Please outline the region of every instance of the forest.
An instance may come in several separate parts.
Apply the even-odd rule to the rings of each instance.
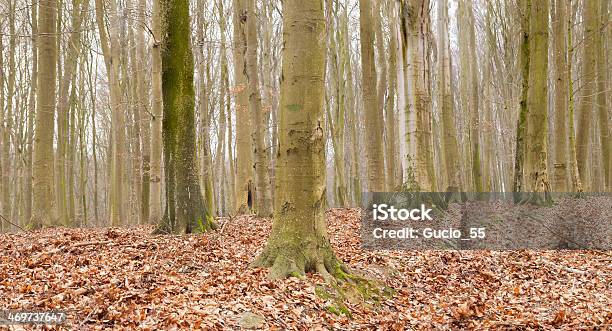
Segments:
[[[612,218],[612,11],[606,0],[0,0],[0,326],[6,309],[25,311],[65,310],[73,328],[216,329],[551,329],[604,328],[612,326],[611,262]],[[525,246],[478,245],[459,248],[368,246],[369,218],[373,191],[397,194],[458,193],[489,197],[489,205],[468,204],[462,197],[449,202],[461,205],[462,215],[516,215],[573,235],[562,243],[524,240]],[[494,199],[514,193],[511,207]]]

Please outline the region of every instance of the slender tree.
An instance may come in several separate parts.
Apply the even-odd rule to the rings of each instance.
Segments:
[[[251,115],[252,131],[254,165],[256,185],[256,211],[259,216],[270,216],[272,211],[272,202],[268,169],[268,155],[265,149],[264,138],[264,119],[261,101],[260,84],[259,85],[257,50],[258,49],[257,34],[257,18],[255,14],[255,1],[246,1],[247,5],[241,17],[246,20],[246,28],[242,30],[246,32],[246,38],[245,71],[248,84],[249,102],[249,111]]]
[[[437,41],[438,63],[438,89],[437,100],[438,106],[441,110],[443,153],[445,175],[446,181],[444,189],[448,191],[459,191],[462,189],[459,159],[459,149],[457,141],[454,110],[454,103],[452,99],[451,84],[451,77],[450,48],[448,38],[448,8],[447,0],[438,0],[438,37]]]
[[[570,76],[568,71],[567,60],[567,25],[565,0],[555,0],[554,5],[553,34],[553,41],[554,51],[553,55],[555,66],[555,78],[554,85],[555,91],[554,96],[555,124],[555,149],[553,190],[556,192],[567,192],[569,185],[568,181],[569,161],[569,136],[567,133],[568,87],[567,83]]]
[[[385,183],[383,137],[382,123],[383,119],[383,110],[379,106],[377,99],[377,91],[376,87],[377,77],[374,58],[374,37],[372,7],[372,0],[359,0],[360,18],[360,32],[362,81],[361,85],[363,102],[366,120],[365,133],[368,138],[366,142],[367,175],[368,185],[368,190],[375,192],[380,192],[384,191]]]
[[[151,73],[152,107],[151,122],[151,161],[150,208],[150,212],[149,223],[156,224],[160,223],[162,218],[162,130],[163,110],[161,60],[161,39],[162,35],[161,26],[160,0],[153,0],[152,30],[152,36],[153,40],[151,52],[151,64],[152,68]]]
[[[57,2],[53,0],[39,0],[38,5],[39,19],[38,23],[39,33],[38,56],[39,66],[37,85],[37,98],[36,121],[34,136],[32,177],[33,175],[33,211],[31,223],[34,228],[43,226],[54,225],[56,221],[53,206],[54,182],[53,173],[48,169],[53,169],[53,145],[55,108],[57,40],[56,22],[57,12]]]
[[[606,35],[610,35],[610,23],[608,19],[608,11],[609,1],[599,1],[600,5],[596,20],[597,28],[594,37],[594,41],[596,54],[597,78],[597,98],[596,105],[598,117],[599,135],[601,145],[602,163],[602,172],[603,178],[601,178],[604,190],[608,192],[612,190],[612,161],[610,154],[612,145],[610,119],[610,113],[608,95],[610,95],[609,90],[612,86],[608,80],[608,75],[609,67],[606,56],[606,50],[604,42]],[[607,46],[612,48],[612,45]]]
[[[246,49],[245,22],[242,14],[245,10],[245,5],[244,0],[236,0],[233,5],[233,37],[234,81],[235,85],[234,89],[236,116],[236,122],[240,129],[236,131],[236,176],[235,185],[236,199],[235,206],[238,213],[246,213],[250,212],[253,205],[253,192],[254,188],[253,177],[253,152],[251,134],[252,130],[251,117],[248,106],[247,81],[244,69],[246,65],[245,58]]]

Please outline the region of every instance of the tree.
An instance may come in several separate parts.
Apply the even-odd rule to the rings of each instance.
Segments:
[[[153,0],[153,7],[152,24],[153,40],[151,62],[152,66],[151,75],[152,107],[151,124],[151,160],[150,171],[151,175],[150,196],[150,215],[148,221],[151,224],[157,224],[161,222],[162,218],[162,153],[162,131],[163,109],[161,62],[161,37],[162,35],[160,17],[160,0]]]
[[[589,144],[591,133],[591,125],[594,108],[597,98],[595,94],[597,86],[597,56],[596,41],[599,31],[597,21],[598,1],[586,1],[584,4],[584,22],[585,26],[584,37],[584,52],[582,64],[581,89],[582,95],[578,113],[577,148],[577,165],[581,183],[587,191],[593,187],[587,177],[587,168],[589,156]]]
[[[246,47],[245,26],[241,13],[245,10],[243,0],[235,0],[233,7],[233,37],[234,81],[236,85],[234,89],[236,116],[236,123],[239,123],[241,129],[236,131],[236,170],[235,191],[236,197],[235,208],[238,213],[245,213],[250,212],[253,204],[253,192],[254,188],[252,167],[253,161],[252,145],[253,141],[250,136],[252,131],[251,117],[248,106],[247,81],[244,69],[246,65],[245,60]]]
[[[40,0],[38,4],[39,16],[38,26],[39,30],[38,58],[39,66],[37,85],[37,97],[36,122],[34,136],[32,177],[33,175],[33,211],[31,223],[34,228],[56,224],[53,207],[54,181],[52,169],[54,160],[53,149],[54,124],[55,108],[57,40],[56,26],[57,6],[56,0]]]
[[[567,83],[570,76],[568,71],[567,60],[568,62],[566,36],[567,28],[566,9],[565,0],[555,0],[554,5],[553,35],[554,45],[554,51],[553,55],[555,66],[555,79],[554,83],[555,91],[554,96],[555,124],[555,146],[553,182],[553,190],[556,192],[565,192],[568,190],[569,150],[569,143],[567,126],[568,92],[568,87]]]
[[[462,189],[460,172],[461,168],[459,162],[459,149],[457,141],[453,102],[451,88],[451,75],[450,48],[448,38],[448,13],[447,0],[438,0],[438,37],[437,41],[438,61],[438,106],[441,110],[442,133],[444,166],[446,181],[445,191],[459,191]]]
[[[217,227],[205,205],[200,187],[196,170],[195,121],[195,91],[193,85],[194,65],[190,37],[189,0],[160,0],[161,48],[162,70],[163,120],[162,124],[165,173],[165,185],[166,197],[164,217],[156,232],[180,233],[203,232]]]
[[[521,192],[524,188],[524,164],[526,124],[528,113],[528,91],[530,63],[530,29],[529,24],[531,17],[531,0],[521,0],[519,3],[520,7],[519,11],[520,17],[521,34],[522,36],[520,46],[520,66],[522,78],[521,79],[521,94],[519,116],[517,120],[516,135],[516,141],[514,167],[513,192]]]
[[[257,18],[255,14],[255,1],[246,1],[247,5],[241,17],[246,20],[246,29],[242,30],[246,32],[246,38],[245,71],[248,84],[249,102],[249,111],[251,115],[253,147],[254,165],[256,185],[255,195],[256,199],[256,211],[259,216],[270,216],[272,203],[268,170],[268,155],[265,149],[264,138],[264,121],[266,117],[262,115],[263,111],[262,109],[260,87],[258,73],[257,44]]]
[[[550,192],[547,168],[548,97],[547,75],[548,71],[548,17],[549,5],[548,0],[532,1],[531,8],[531,19],[529,23],[529,76],[527,96],[527,120],[526,143],[524,172],[526,176],[525,181],[525,191],[530,192]]]
[[[405,161],[405,179],[410,183],[410,178],[414,178],[414,182],[409,185],[412,190],[431,191],[437,187],[433,164],[432,122],[429,89],[428,43],[429,23],[429,0],[411,0],[403,3],[400,8],[401,26],[401,34],[405,39],[401,41],[402,48],[403,72],[406,78],[403,82],[406,103],[403,101],[399,104],[405,104],[405,146],[409,152]]]
[[[325,136],[324,122],[325,44],[320,37],[325,35],[325,24],[323,1],[302,1],[294,0],[285,2],[283,8],[283,26],[284,46],[282,66],[281,97],[279,112],[279,148],[277,153],[273,228],[265,249],[252,265],[270,268],[271,278],[282,278],[311,271],[319,271],[325,278],[332,274],[337,274],[341,267],[330,245],[326,231],[324,211],[325,207]]]
[[[126,221],[123,194],[124,169],[125,131],[125,115],[123,107],[124,103],[120,82],[120,58],[119,31],[120,26],[117,11],[117,5],[116,0],[111,0],[108,2],[109,32],[106,31],[104,4],[102,0],[95,0],[96,20],[100,37],[100,41],[109,83],[110,104],[111,112],[112,142],[110,148],[111,155],[110,170],[110,176],[109,213],[111,225],[119,225]]]
[[[612,160],[610,156],[611,142],[610,112],[608,106],[608,99],[610,84],[608,80],[608,75],[609,67],[607,63],[606,52],[604,45],[604,37],[607,30],[608,37],[610,33],[608,17],[608,1],[600,1],[599,11],[596,18],[597,30],[594,36],[594,40],[596,56],[597,75],[597,100],[596,104],[598,117],[599,133],[602,152],[603,174],[602,180],[604,191],[608,191],[612,190]],[[612,45],[607,46],[612,48]]]
[[[365,133],[368,138],[366,144],[367,175],[368,185],[368,190],[375,192],[383,192],[385,187],[385,175],[384,171],[383,144],[382,140],[383,134],[382,126],[383,116],[383,112],[377,101],[377,91],[376,87],[377,77],[374,61],[374,36],[372,12],[372,1],[368,0],[359,0],[360,18],[360,36],[361,50],[362,72],[362,95],[366,121]]]
[[[460,53],[460,62],[461,66],[460,81],[461,99],[463,112],[468,118],[468,133],[470,144],[470,156],[472,187],[476,192],[482,192],[483,188],[482,169],[480,151],[479,118],[479,102],[480,94],[478,86],[478,68],[476,52],[475,27],[475,23],[472,4],[472,0],[459,0],[458,13],[458,18]]]

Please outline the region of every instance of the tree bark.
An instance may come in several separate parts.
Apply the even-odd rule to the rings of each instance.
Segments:
[[[591,132],[591,125],[595,102],[597,101],[595,93],[597,86],[597,57],[596,42],[597,36],[600,32],[597,23],[598,1],[585,1],[583,18],[585,27],[584,36],[584,52],[582,64],[581,87],[582,97],[579,105],[577,139],[576,143],[577,147],[577,163],[580,179],[584,189],[587,191],[591,190],[592,186],[589,180],[587,171],[589,155],[589,144]]]
[[[272,212],[272,202],[268,169],[269,164],[264,142],[264,119],[261,101],[260,87],[258,73],[257,44],[257,30],[255,10],[255,5],[254,1],[246,1],[247,4],[241,17],[246,22],[246,28],[242,28],[246,33],[245,73],[248,84],[249,102],[249,111],[251,115],[252,129],[252,137],[254,150],[253,155],[254,159],[255,181],[256,212],[260,216],[270,216]]]
[[[162,96],[161,53],[161,39],[162,35],[161,26],[160,0],[154,0],[152,20],[153,42],[151,53],[151,67],[152,105],[151,128],[151,167],[150,171],[151,175],[150,196],[150,216],[148,220],[149,224],[157,224],[161,222],[162,218],[162,143],[163,100]]]
[[[553,21],[554,51],[553,56],[555,64],[555,80],[554,84],[555,90],[554,98],[555,120],[555,149],[553,190],[556,192],[567,192],[569,187],[568,182],[568,174],[569,168],[568,164],[569,146],[569,141],[567,131],[568,87],[567,83],[570,76],[568,72],[568,65],[566,36],[567,28],[566,9],[565,0],[555,0]]]
[[[39,29],[38,60],[40,64],[37,83],[37,99],[36,122],[34,137],[34,150],[32,175],[33,179],[33,211],[31,223],[34,228],[57,224],[54,207],[54,181],[53,172],[48,170],[53,168],[53,146],[55,107],[57,40],[56,22],[57,10],[57,2],[53,0],[40,0],[38,4],[39,18],[38,25]]]
[[[449,192],[462,190],[461,179],[461,168],[459,162],[459,149],[457,141],[454,111],[454,103],[452,98],[451,83],[451,77],[450,48],[448,38],[448,13],[447,0],[438,0],[438,67],[438,106],[441,110],[442,138],[444,166],[446,182],[444,189]]]
[[[277,278],[304,274],[309,271],[317,271],[326,276],[339,270],[340,266],[330,245],[326,231],[324,211],[325,207],[325,133],[324,124],[325,42],[319,38],[325,35],[325,20],[322,1],[293,1],[284,2],[283,23],[284,46],[282,68],[279,138],[279,146],[277,158],[274,222],[271,235],[263,252],[254,263],[255,266],[270,267],[270,277]]]
[[[253,142],[251,138],[252,126],[249,110],[248,88],[245,67],[246,40],[245,23],[241,13],[244,13],[244,0],[236,0],[233,6],[233,33],[234,82],[236,85],[234,89],[236,116],[236,122],[240,129],[236,131],[236,177],[235,186],[236,200],[235,204],[236,212],[240,214],[250,213],[252,211],[254,194],[253,171]]]
[[[374,37],[372,13],[372,0],[359,0],[360,20],[360,37],[361,51],[362,73],[361,82],[363,104],[366,120],[365,133],[367,137],[366,150],[367,170],[368,190],[374,192],[383,192],[385,187],[384,157],[383,152],[383,129],[382,125],[383,117],[383,109],[378,107],[376,84],[377,77],[374,60]]]
[[[548,179],[547,162],[548,105],[548,87],[547,83],[548,63],[548,15],[549,5],[548,0],[538,0],[531,3],[531,19],[529,23],[529,58],[529,78],[527,96],[527,121],[525,163],[525,192],[550,192],[550,187]],[[538,195],[538,200],[543,197]]]
[[[196,170],[195,103],[195,91],[193,85],[194,64],[190,38],[189,0],[161,0],[160,5],[162,75],[163,115],[163,142],[165,165],[166,205],[163,219],[155,232],[181,233],[204,232],[216,228],[211,213],[207,210],[201,191]]]

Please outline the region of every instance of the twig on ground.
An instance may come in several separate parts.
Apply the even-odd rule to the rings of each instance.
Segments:
[[[5,221],[14,226],[22,230],[22,231],[26,231],[25,229],[18,225],[10,221],[4,216],[0,214],[0,218],[4,219]]]

